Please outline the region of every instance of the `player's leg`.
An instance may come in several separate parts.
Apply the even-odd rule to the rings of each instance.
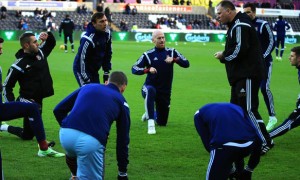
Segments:
[[[23,120],[23,126],[22,137],[20,137],[24,140],[31,140],[34,136],[35,135],[34,130],[31,126],[31,118],[33,117],[29,116],[25,116]],[[38,106],[38,110],[40,114],[41,117],[42,115],[42,100],[37,100],[36,98],[35,102],[32,101],[21,97],[20,96],[17,100],[21,102],[30,103],[34,103]]]
[[[142,96],[143,96],[145,100],[144,99],[145,105],[145,113],[146,118],[148,121],[148,134],[156,134],[155,125],[154,107],[154,104],[156,96],[156,89],[152,86],[144,85],[142,88]]]
[[[259,88],[261,81],[259,80],[248,79],[244,79],[239,81],[235,84],[234,90],[233,88],[232,93],[236,95],[234,95],[235,99],[237,99],[235,103],[243,108],[247,113],[252,121],[254,126],[256,127],[262,139],[264,144],[270,144],[272,140],[271,139],[266,129],[266,127],[258,111],[258,107],[259,101],[258,96]]]
[[[84,70],[82,71],[80,66],[81,66],[79,61],[77,62],[75,61],[73,65],[73,72],[76,79],[80,87],[81,87],[86,84],[85,79],[88,79],[90,76],[90,74]],[[99,77],[98,78],[99,80]]]
[[[148,86],[144,85],[142,88],[142,95],[144,99],[145,107],[146,118],[147,120],[150,119],[155,119],[154,106],[156,95],[156,89],[152,86]]]
[[[247,107],[248,114],[253,123],[257,122],[258,126],[258,132],[260,133],[260,137],[262,140],[262,149],[261,153],[264,154],[272,148],[273,148],[274,144],[272,139],[271,139],[269,134],[266,129],[266,127],[263,120],[258,111],[259,99],[258,95],[259,87],[260,83],[261,85],[261,80],[253,79],[247,79],[246,82],[246,87],[247,95],[246,99]]]
[[[86,134],[82,142],[81,140],[79,144],[83,144],[82,147],[77,147],[78,152],[82,152],[80,153],[76,153],[78,154],[77,159],[78,170],[77,171],[77,175],[79,179],[104,179],[104,175],[105,155],[104,157],[105,148],[98,140],[91,136],[87,135],[86,137]],[[87,143],[82,143],[85,142]]]
[[[71,157],[67,155],[65,156],[66,158],[66,163],[68,167],[71,172],[72,178],[77,178],[76,173],[77,175],[77,166],[78,168],[77,163],[77,158],[75,157]]]
[[[280,54],[280,58],[281,60],[285,49],[285,37],[282,37],[280,41],[281,41],[281,45]]]
[[[23,124],[24,125],[23,128],[7,125],[7,127],[6,131],[19,137],[24,140],[31,140],[34,136],[34,134],[32,130],[31,131],[30,123],[29,118],[28,120],[29,115],[37,115],[35,114],[35,110],[34,108],[38,109],[34,103],[34,105],[29,103],[28,104],[20,102],[8,102],[10,103],[5,103],[1,105],[1,111],[3,111],[3,113],[1,113],[1,119],[4,120],[10,120],[24,117]],[[24,135],[23,132],[24,132],[24,128],[26,128],[28,132]],[[1,128],[3,128],[2,125]]]
[[[206,180],[217,180],[215,179],[222,180],[227,180],[231,171],[232,165],[234,161],[234,151],[229,150],[233,148],[226,148],[217,148],[213,150],[210,151],[210,160],[207,169],[206,176]]]
[[[299,126],[300,124],[300,114],[298,114],[295,119],[293,118],[288,118],[280,125],[274,129],[270,132],[270,136],[271,138],[275,138],[279,136],[283,135],[292,129]]]
[[[277,122],[277,118],[276,120],[275,113],[274,102],[272,93],[270,89],[270,85],[272,70],[272,61],[266,59],[266,62],[267,76],[266,80],[262,80],[260,87],[261,91],[263,95],[266,106],[268,110],[269,117],[269,121],[267,126],[266,128],[268,131],[274,128],[274,127]]]
[[[266,129],[266,127],[262,118],[258,111],[259,101],[258,93],[259,91],[259,86],[261,83],[261,81],[260,80],[252,79],[247,79],[246,82],[247,99],[246,97],[247,105],[247,107],[248,113],[253,122],[257,122],[259,126],[258,130],[262,133],[263,136],[261,136],[262,140],[266,140],[264,141],[266,142],[263,141],[263,147],[262,152],[264,153],[270,149],[274,146],[273,140],[270,138],[269,134]]]
[[[105,146],[101,145],[99,141],[93,137],[77,130],[66,128],[61,128],[60,133],[60,140],[63,147],[67,151],[67,156],[73,158],[77,158],[77,169],[76,174],[73,174],[75,169],[71,169],[72,175],[76,175],[80,179],[103,179],[104,173],[104,154]]]
[[[160,126],[166,126],[168,121],[169,114],[170,108],[170,103],[171,99],[170,98],[171,94],[158,93],[157,95],[156,102],[157,121],[157,124]]]
[[[252,173],[255,168],[256,168],[260,161],[261,153],[261,151],[262,143],[260,139],[256,139],[251,146],[251,151],[247,166],[245,168],[241,175],[241,178],[247,180],[251,180]]]
[[[64,40],[65,52],[67,52],[68,51],[67,46],[68,35],[66,34],[64,34]]]
[[[279,43],[280,45],[279,41],[280,41],[278,37],[276,39],[275,45],[276,59],[279,59],[278,55],[279,51]]]
[[[77,167],[78,169],[77,162],[77,156],[75,146],[80,134],[80,132],[79,131],[67,128],[61,128],[59,132],[59,136],[60,140],[62,146],[66,152],[66,163],[73,177],[74,175],[74,178],[77,174]]]
[[[49,145],[47,141],[46,142],[46,137],[43,122],[40,114],[39,107],[36,103],[13,102],[12,102],[8,102],[10,103],[5,103],[1,105],[0,112],[0,118],[3,120],[10,120],[23,117],[28,117],[28,125],[26,124],[30,130],[29,134],[24,134],[24,130],[25,128],[16,127],[7,125],[6,129],[2,129],[2,124],[0,128],[2,130],[3,130],[7,131],[12,134],[16,135],[21,138],[25,140],[27,140],[31,139],[35,136],[37,141],[39,145],[40,150],[39,153],[43,152],[47,154],[50,153],[55,154],[56,158],[57,157],[65,156],[64,155],[53,150],[49,150]],[[33,135],[30,134],[33,133]]]
[[[71,44],[71,48],[73,53],[75,52],[74,49],[74,44],[73,35],[71,34],[69,34],[69,40]]]
[[[279,136],[283,135],[288,132],[291,128],[291,125],[295,122],[294,120],[286,119],[284,122],[270,132],[270,136],[271,138],[275,138]]]

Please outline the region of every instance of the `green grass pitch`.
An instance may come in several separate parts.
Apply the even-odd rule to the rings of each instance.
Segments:
[[[224,46],[220,43],[177,43],[167,43],[167,47],[174,47],[182,53],[190,62],[190,68],[186,69],[175,66],[169,121],[167,127],[157,127],[157,135],[147,135],[147,124],[140,121],[144,110],[144,105],[140,90],[146,76],[131,75],[131,67],[143,52],[153,47],[152,43],[122,42],[113,42],[113,70],[122,70],[127,74],[129,81],[127,89],[124,94],[130,106],[131,113],[130,152],[128,171],[129,178],[133,180],[171,180],[175,179],[182,180],[189,180],[204,179],[209,158],[209,154],[205,151],[193,123],[193,115],[201,106],[207,103],[229,101],[230,91],[225,71],[224,65],[218,62],[213,55],[216,51],[224,50]],[[4,175],[7,180],[23,179],[28,180],[60,180],[70,178],[70,173],[63,158],[41,158],[37,156],[38,147],[36,141],[23,141],[5,132],[0,132],[0,147],[2,154]],[[63,43],[59,41],[48,59],[54,83],[55,95],[44,100],[43,119],[48,140],[55,140],[57,144],[54,150],[63,151],[58,138],[59,127],[52,112],[53,108],[59,101],[78,87],[72,71],[72,65],[75,54],[71,53],[66,53],[58,48]],[[262,157],[259,165],[253,175],[253,179],[299,179],[299,168],[300,128],[296,129],[283,136],[275,139],[275,147],[267,155]],[[296,67],[291,67],[288,58],[292,45],[287,44],[282,63],[274,60],[271,87],[274,97],[277,116],[279,123],[283,121],[295,107],[296,99],[299,92],[299,87]],[[112,180],[117,178],[117,166],[115,154],[115,125],[113,124],[107,146],[105,164],[105,179]],[[18,41],[5,41],[4,46],[4,54],[0,57],[0,61],[3,71],[3,80],[5,77],[8,69],[15,59],[14,54],[20,47]],[[267,109],[260,93],[260,112],[266,123],[268,119]],[[8,124],[22,126],[22,119],[8,122]],[[19,94],[16,86],[15,95]]]

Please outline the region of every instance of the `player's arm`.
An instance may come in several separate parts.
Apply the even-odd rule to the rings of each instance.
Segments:
[[[82,86],[90,83],[90,79],[86,71],[86,66],[88,59],[90,59],[91,56],[93,56],[92,51],[93,50],[95,46],[92,40],[88,37],[83,37],[81,40],[79,50],[78,48],[78,52],[76,56],[77,58],[78,56],[80,63],[80,72],[78,72],[80,77],[83,81],[83,84],[80,85]]]
[[[173,58],[173,62],[177,64],[181,67],[186,68],[188,68],[190,65],[189,61],[180,53],[175,49],[174,48],[173,54],[174,54]]]
[[[107,43],[106,42],[106,47],[104,61],[102,65],[103,71],[104,71],[103,78],[103,82],[107,82],[109,77],[110,70],[112,69],[111,58],[112,60],[112,43],[111,39],[112,39],[110,32],[108,35],[110,37],[108,37],[109,39]]]
[[[50,32],[42,32],[40,35],[40,40],[41,38],[42,42],[39,47],[42,51],[45,57],[48,57],[52,51],[53,49],[56,45],[56,41],[54,35]]]
[[[270,54],[271,54],[274,47],[275,42],[274,40],[274,36],[270,26],[267,22],[266,24],[263,25],[263,32],[262,32],[264,37],[269,37],[266,39],[268,43],[267,42],[268,46],[266,47],[261,47],[264,48],[266,49],[263,49],[263,56],[264,58],[268,56]]]
[[[231,46],[228,50],[223,52],[225,62],[226,61],[231,61],[236,59],[240,57],[244,57],[249,55],[247,55],[248,50],[250,47],[250,41],[251,41],[250,37],[250,33],[249,31],[251,27],[249,24],[241,24],[232,29],[231,38],[233,42],[230,42]]]
[[[150,71],[151,68],[149,64],[150,60],[145,52],[136,62],[132,67],[132,74],[139,75],[143,75],[148,73],[152,73]],[[152,68],[153,73],[154,71],[155,67],[154,69]]]
[[[68,114],[72,109],[74,105],[78,94],[80,90],[80,88],[69,95],[65,98],[57,105],[56,106],[53,111],[54,115],[56,119],[59,124],[60,126],[63,120]]]
[[[208,125],[205,125],[204,121],[201,114],[201,111],[200,110],[196,112],[194,116],[194,123],[197,131],[200,136],[204,146],[208,153],[209,151],[210,153],[210,139],[209,130],[207,126]]]
[[[21,74],[25,72],[24,71],[21,66],[18,66],[21,64],[13,64],[8,71],[8,72],[7,76],[3,84],[3,93],[4,101],[7,102],[11,101],[15,101],[15,97],[13,92],[13,88],[14,88],[18,80],[20,75],[23,75]]]
[[[126,101],[122,101],[123,104],[120,106],[122,107],[120,112],[119,119],[118,118],[116,122],[117,132],[117,146],[116,144],[117,154],[118,168],[119,174],[118,172],[118,177],[122,176],[124,177],[126,176],[127,178],[127,168],[129,161],[128,156],[128,150],[130,138],[129,139],[130,123],[130,112],[129,107]]]

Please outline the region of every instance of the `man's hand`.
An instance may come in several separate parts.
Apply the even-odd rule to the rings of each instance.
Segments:
[[[221,60],[223,57],[223,52],[221,51],[217,52],[214,54],[214,56],[215,58]]]
[[[172,63],[173,63],[173,57],[167,56],[167,57],[164,61],[169,64]]]
[[[48,36],[47,32],[41,32],[39,36],[39,39],[43,42],[47,40]]]
[[[156,68],[152,67],[150,67],[149,72],[152,74],[156,74],[157,72]]]

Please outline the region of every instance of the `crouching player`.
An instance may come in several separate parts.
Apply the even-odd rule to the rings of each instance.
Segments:
[[[210,154],[210,159],[206,175],[206,180],[219,179],[226,179],[230,177],[234,174],[235,178],[251,179],[252,173],[254,169],[258,164],[260,160],[261,147],[262,143],[260,139],[257,131],[252,122],[240,106],[229,103],[215,103],[213,104],[208,104],[199,109],[194,116],[194,121],[196,129],[202,140],[204,147]],[[244,158],[250,154],[248,164],[244,169]]]
[[[122,72],[116,71],[111,73],[107,85],[102,85],[97,83],[93,83],[83,86],[72,93],[60,102],[54,109],[54,114],[61,127],[60,132],[60,140],[62,145],[66,152],[66,162],[72,174],[72,178],[76,177],[81,180],[102,180],[104,177],[104,168],[105,150],[111,126],[114,121],[116,121],[116,130],[117,134],[116,147],[118,166],[118,179],[127,180],[127,166],[129,162],[128,157],[130,121],[130,116],[129,107],[122,93],[124,92],[127,86],[127,76]]]
[[[65,154],[54,151],[47,142],[44,128],[42,119],[40,114],[38,105],[34,103],[16,102],[14,102],[2,103],[2,71],[0,67],[0,88],[1,94],[0,99],[0,131],[6,131],[10,132],[10,126],[6,124],[3,124],[1,121],[6,121],[15,119],[23,117],[29,117],[29,124],[34,133],[35,136],[38,142],[39,146],[38,156],[61,157]],[[3,45],[4,41],[1,37],[0,40],[0,55],[2,54],[3,50]]]
[[[299,96],[296,104],[296,108],[283,123],[274,129],[270,132],[270,137],[273,138],[280,136],[286,133],[290,130],[300,125],[300,94]],[[296,67],[298,70],[298,79],[300,84],[300,46],[292,47],[289,59],[291,65]]]

